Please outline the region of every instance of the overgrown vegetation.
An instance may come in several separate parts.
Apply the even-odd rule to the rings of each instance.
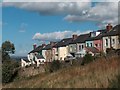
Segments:
[[[83,58],[83,60],[81,64],[82,65],[87,64],[93,61],[94,59],[94,58],[91,54],[87,53]]]
[[[15,51],[15,49],[14,44],[9,41],[5,41],[2,45],[2,52],[1,50],[2,54],[2,83],[7,83],[13,80],[13,79],[16,75],[17,74],[17,70],[14,69],[20,66],[19,65],[17,61],[11,59],[9,54],[13,54]]]
[[[108,82],[111,84],[109,84],[109,88],[119,88],[120,90],[120,75],[119,75],[115,77],[116,78]]]
[[[111,48],[107,48],[106,51],[107,54],[110,55],[115,53],[115,50],[112,46]]]
[[[17,62],[10,59],[10,60],[5,61],[2,65],[2,82],[5,83],[11,82],[14,78],[16,76],[17,72],[15,69],[16,68],[19,66]]]
[[[4,86],[2,87],[9,88],[19,88],[17,87],[26,88],[59,88],[106,88],[110,87],[111,88],[116,87],[119,83],[116,82],[117,78],[114,77],[118,76],[118,71],[120,67],[119,62],[120,64],[120,61],[118,57],[116,56],[111,56],[113,57],[108,57],[107,61],[106,58],[102,57],[95,61],[85,65],[86,66],[75,65],[77,66],[73,65],[71,67],[67,68],[63,68],[54,72],[55,73],[44,73],[34,77],[31,77],[30,79],[18,81],[7,84]],[[113,82],[113,83],[110,82],[114,81]],[[116,86],[114,86],[115,84]]]
[[[60,69],[61,68],[61,64],[59,60],[55,60],[51,62],[48,68],[49,72],[54,72]]]

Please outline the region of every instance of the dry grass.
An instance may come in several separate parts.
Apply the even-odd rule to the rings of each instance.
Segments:
[[[120,61],[118,57],[114,56],[107,59],[107,60],[104,58],[98,58],[100,59],[84,66],[72,66],[68,68],[62,69],[56,72],[50,74],[46,74],[44,73],[26,80],[18,81],[4,85],[3,87],[6,88],[107,88],[109,85],[109,81],[113,80],[116,76],[117,74],[118,76],[118,71],[120,67]]]

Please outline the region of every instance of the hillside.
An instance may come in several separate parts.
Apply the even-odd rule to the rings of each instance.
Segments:
[[[109,57],[111,58],[104,59],[102,58],[98,60],[88,64],[84,66],[76,65],[72,66],[67,68],[61,69],[53,73],[43,73],[39,75],[29,78],[23,80],[17,81],[7,84],[2,87],[7,88],[105,88],[110,87],[112,80],[115,80],[117,75],[118,75],[118,69],[120,69],[120,61],[118,57]]]

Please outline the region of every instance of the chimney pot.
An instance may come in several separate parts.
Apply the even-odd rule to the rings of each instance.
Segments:
[[[36,49],[37,45],[35,43],[33,46],[33,49]]]
[[[54,44],[56,43],[51,41],[50,44],[52,46],[56,45]]]
[[[73,40],[77,39],[78,35],[77,37],[77,34],[73,34],[72,36]]]
[[[42,44],[42,47],[46,46],[46,44]]]
[[[109,31],[114,27],[109,23],[106,27],[106,30]]]

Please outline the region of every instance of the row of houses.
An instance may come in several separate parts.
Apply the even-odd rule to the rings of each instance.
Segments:
[[[120,49],[120,45],[119,38],[120,33],[119,31],[120,25],[117,25],[113,27],[111,24],[108,24],[105,29],[101,30],[94,31],[86,34],[76,35],[78,34],[71,35],[73,36],[69,38],[65,38],[58,42],[50,42],[50,43],[46,45],[47,44],[43,44],[37,47],[35,46],[37,45],[33,45],[34,47],[34,49],[30,52],[28,54],[28,60],[30,61],[34,61],[35,56],[37,59],[36,60],[38,60],[39,59],[39,62],[43,62],[41,61],[40,61],[41,59],[46,62],[50,62],[54,60],[59,60],[64,61],[67,56],[72,56],[76,58],[79,58],[85,56],[86,53],[89,53],[93,55],[100,54],[98,53],[102,52],[106,53],[106,49],[109,48]],[[40,57],[41,58],[37,58],[36,56],[36,55]]]

